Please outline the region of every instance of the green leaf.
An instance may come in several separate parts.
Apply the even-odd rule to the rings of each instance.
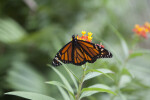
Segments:
[[[68,73],[73,82],[78,92],[78,85],[76,79],[79,81],[79,78],[71,70],[69,70],[69,68],[62,62],[60,60],[58,60],[64,66],[65,69]],[[77,78],[75,79],[75,78]]]
[[[7,79],[6,79],[12,89],[17,90],[27,91],[38,92],[40,91],[40,93],[48,94],[50,92],[47,89],[47,88],[46,84],[44,84],[42,83],[46,80],[45,79],[41,74],[42,73],[40,73],[33,68],[34,67],[30,65],[23,62],[20,62],[16,61],[12,63],[12,66],[11,70],[9,70],[8,74]]]
[[[86,77],[85,75],[84,81],[87,80],[88,80],[97,76],[99,76],[103,74],[109,78],[114,81],[108,74],[105,73],[113,73],[111,70],[107,69],[90,69],[86,71]],[[87,75],[87,73],[88,73],[88,74]]]
[[[62,87],[58,86],[57,86],[62,95],[64,99],[65,100],[70,100],[70,99],[68,95],[64,89]]]
[[[125,67],[123,67],[121,73],[123,75],[127,75],[133,77],[132,73],[130,73],[130,71]]]
[[[132,59],[136,57],[141,56],[145,53],[139,52],[134,52],[136,53],[131,53],[128,58],[131,59]]]
[[[75,78],[76,77],[79,81],[79,79],[72,71],[67,68],[67,65],[66,67],[63,63],[63,65],[70,76],[70,77],[72,80],[77,90],[78,90],[78,86],[77,82]],[[74,76],[75,76],[75,77],[74,77]]]
[[[119,82],[119,87],[121,88],[126,87],[128,83],[130,83],[132,79],[131,78],[130,76],[126,75],[122,75]]]
[[[134,59],[132,58],[138,57],[143,55],[150,54],[150,50],[142,49],[143,50],[138,50],[134,52],[129,55],[129,59]]]
[[[76,88],[78,89],[78,85],[76,80],[74,76],[76,76],[77,79],[80,79],[78,78],[77,77],[72,71],[67,68],[67,66],[64,66],[67,72],[69,73],[70,77],[72,80]],[[63,65],[64,65],[64,64],[63,63]],[[73,73],[73,74],[72,75],[72,73]]]
[[[50,84],[62,87],[66,89],[67,90],[68,90],[65,85],[64,85],[61,83],[57,81],[50,81],[45,83]]]
[[[67,80],[57,69],[50,65],[47,65],[50,67],[58,74],[62,81],[69,91],[71,91],[74,95],[74,92],[71,86]]]
[[[127,43],[123,37],[119,31],[118,33],[118,30],[112,25],[110,25],[111,28],[118,37],[120,39],[124,53],[127,58],[129,54],[129,51]]]
[[[62,87],[67,90],[70,95],[74,98],[75,98],[74,94],[69,90],[68,90],[66,86],[61,83],[57,81],[49,81],[51,82],[46,82],[46,83],[58,86],[58,87]]]
[[[23,30],[21,26],[18,26],[20,25],[13,20],[8,18],[6,19],[0,19],[0,41],[4,42],[5,43],[9,43],[16,42],[20,40],[24,37],[26,36],[24,29]]]
[[[115,95],[117,95],[115,92],[111,91],[110,87],[107,86],[103,84],[97,84],[93,85],[87,88],[83,88],[82,91],[82,95],[81,93],[80,99],[84,97],[90,96],[96,93],[101,92],[105,92]]]
[[[37,93],[29,92],[19,91],[15,91],[13,92],[9,92],[4,94],[11,95],[13,95],[22,97],[27,99],[36,100],[57,100],[49,96],[44,95]]]

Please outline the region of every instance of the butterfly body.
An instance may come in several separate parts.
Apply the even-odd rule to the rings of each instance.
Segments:
[[[105,49],[100,46],[101,45],[93,44],[93,43],[82,40],[78,40],[73,34],[72,39],[73,40],[68,43],[61,49],[59,51],[56,55],[54,59],[53,60],[52,65],[54,66],[58,66],[62,64],[57,60],[63,61],[61,62],[65,63],[71,63],[75,65],[82,65],[86,63],[86,62],[93,63],[99,58],[107,58],[112,57],[112,54]]]

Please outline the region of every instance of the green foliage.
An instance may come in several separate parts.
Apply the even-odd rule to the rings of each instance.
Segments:
[[[120,40],[120,41],[122,48],[123,52],[124,50],[125,57],[127,57],[129,53],[129,52],[128,48],[127,43],[122,36],[121,33],[118,32],[117,29],[112,26],[111,27],[112,29],[117,36]]]
[[[34,100],[57,100],[53,98],[48,96],[36,93],[30,92],[16,91],[13,92],[9,92],[5,94],[8,95],[14,95],[18,96],[29,99]]]
[[[110,76],[105,73],[113,73],[111,70],[107,69],[90,69],[86,71],[86,75],[87,74],[84,79],[84,81],[88,80],[97,76],[99,76],[103,74],[109,78],[113,80]]]
[[[107,69],[100,69],[96,70],[96,69],[86,71],[86,68],[83,67],[83,72],[84,70],[83,74],[84,73],[81,80],[79,80],[79,86],[76,87],[79,87],[76,92],[78,93],[75,96],[73,91],[72,93],[72,89],[69,84],[66,78],[56,69],[52,66],[52,68],[49,64],[48,66],[49,66],[58,74],[62,81],[63,81],[64,85],[62,83],[55,81],[45,82],[49,84],[56,85],[57,87],[61,87],[65,89],[73,98],[70,98],[70,100],[78,100],[80,97],[80,99],[84,97],[89,96],[98,92],[105,92],[110,93],[116,95],[116,93],[115,93],[112,91],[111,91],[109,87],[105,85],[99,84],[94,85],[89,87],[90,88],[85,88],[81,89],[82,85],[85,80],[88,80],[92,78],[101,75],[99,74],[103,74],[107,76],[107,77],[109,76],[105,73],[111,73],[113,72]],[[72,78],[76,78],[72,75],[74,74],[68,70],[66,65],[63,64],[64,67],[71,79]],[[68,96],[65,92],[63,93],[62,94],[62,95],[64,98],[65,100],[65,96],[68,97]],[[93,73],[91,74],[93,75],[88,75],[92,73],[89,73],[90,71],[99,72],[97,73]],[[60,92],[62,92],[61,90],[60,90],[59,88]],[[81,96],[78,98],[76,97]],[[91,92],[88,91],[93,91]],[[82,94],[79,93],[81,92]],[[73,81],[75,81],[74,79]],[[76,85],[75,83],[74,85]],[[92,77],[89,77],[90,76]]]
[[[69,96],[68,95],[64,90],[64,89],[58,86],[58,88],[62,95],[64,99],[65,100],[70,100]]]
[[[91,100],[149,100],[150,86],[150,56],[149,39],[144,39],[140,38],[132,32],[132,30],[135,24],[142,24],[146,21],[149,21],[149,2],[146,0],[136,0],[132,1],[128,0],[91,0],[87,1],[75,0],[64,0],[60,1],[52,0],[1,0],[0,7],[0,100],[23,100],[15,96],[36,100],[56,100],[72,100],[78,97],[78,98],[82,100],[86,99]],[[108,59],[98,59],[94,64],[86,63],[87,68],[76,66],[70,64],[67,66],[62,63],[62,66],[54,68],[55,67],[46,67],[46,64],[51,63],[57,51],[70,40],[73,34],[78,34],[79,36],[82,30],[88,31],[94,33],[92,42],[98,44],[102,42],[106,49],[112,52],[114,58]],[[4,93],[8,93],[8,95],[4,95]],[[49,83],[47,85],[43,82]],[[7,96],[9,95],[16,95],[14,96]]]
[[[71,86],[67,80],[58,70],[53,67],[51,67],[59,76],[65,85],[68,89],[70,91],[74,94],[73,92],[73,88],[72,90]]]
[[[65,87],[62,83],[55,81],[51,81],[49,82],[45,82],[49,84],[56,85],[57,86],[59,90],[62,94],[63,97],[65,97],[69,98],[68,94],[64,91],[63,94],[62,91],[63,88],[67,90],[69,94],[75,98],[73,93],[68,90],[66,86]]]
[[[117,95],[115,92],[111,91],[110,87],[107,86],[103,84],[96,84],[94,85],[93,85],[87,88],[83,88],[82,91],[82,93],[80,99],[84,97],[90,96],[96,93],[101,92],[105,92],[115,95]]]
[[[5,43],[11,43],[16,42],[20,40],[24,37],[25,37],[26,34],[25,33],[24,29],[21,29],[23,28],[19,26],[14,20],[10,19],[6,18],[8,19],[0,19],[0,41],[4,42]]]
[[[92,95],[98,92],[105,92],[110,93],[114,95],[115,95],[117,94],[109,89],[111,88],[107,86],[102,84],[98,84],[91,86],[90,87],[81,89],[82,85],[84,81],[85,78],[87,80],[91,78],[86,78],[86,74],[87,76],[89,71],[90,70],[86,71],[86,67],[85,69],[83,66],[84,72],[82,79],[79,82],[79,86],[76,87],[79,87],[76,92],[78,93],[75,95],[72,88],[65,77],[55,68],[50,66],[51,65],[47,65],[49,66],[58,74],[60,78],[63,82],[63,84],[57,81],[53,81],[47,82],[46,83],[57,86],[62,95],[64,99],[65,100],[78,100],[80,97],[80,99],[84,97]],[[36,96],[36,93],[24,92],[7,92],[9,93],[5,93],[9,95],[14,95],[27,98],[30,99],[35,100],[34,96]],[[112,73],[112,71],[105,69],[100,69],[98,70],[91,70],[93,71],[100,72],[100,74],[101,74],[105,73],[103,74],[107,76],[106,72],[107,73]],[[68,74],[72,79],[72,77],[75,78],[71,72],[66,67],[68,66],[65,66],[64,68],[67,72],[68,70]],[[41,97],[37,99],[40,100],[40,99],[44,95],[38,95]],[[98,75],[97,74],[97,72],[95,76],[93,74],[93,77],[98,76],[99,74],[99,72]],[[42,100],[47,100],[48,97],[43,97],[45,99]],[[63,90],[65,89],[68,93],[68,94]],[[53,98],[49,97],[50,98],[53,100]],[[76,97],[80,96],[79,97],[79,98]],[[79,93],[81,92],[82,94]],[[75,79],[74,81],[76,81]],[[32,88],[31,90],[33,90]],[[69,96],[70,94],[70,98]]]
[[[45,81],[44,77],[40,76],[40,73],[32,68],[30,65],[23,63],[19,62],[15,62],[11,65],[13,65],[13,67],[8,73],[7,81],[12,88],[14,89],[27,91],[31,91],[35,92],[46,93],[47,95],[48,91],[47,93],[47,88],[45,84],[43,84],[43,81]]]

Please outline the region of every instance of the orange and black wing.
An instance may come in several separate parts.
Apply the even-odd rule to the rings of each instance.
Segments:
[[[98,58],[112,58],[112,56],[113,56],[111,52],[110,52],[106,49],[100,46],[101,45],[96,45],[99,51],[100,55],[99,54]]]
[[[86,62],[93,63],[99,58],[108,58],[112,57],[112,55],[109,51],[104,48],[101,47],[101,46],[94,44],[93,43],[81,40],[75,40],[77,41],[72,41],[67,44],[61,49],[59,51],[56,55],[54,59],[53,60],[52,65],[54,66],[58,66],[62,64],[57,60],[63,61],[61,62],[66,63],[71,63],[75,65],[82,65],[86,63]]]
[[[58,66],[62,64],[57,60],[63,61],[61,62],[66,63],[72,63],[72,41],[70,41],[70,42],[66,44],[63,48],[58,51],[60,52],[58,52],[53,60],[52,65],[54,66]]]
[[[78,40],[76,44],[73,48],[74,48],[73,51],[73,62],[72,63],[76,65],[81,65],[86,63],[87,62],[92,63],[96,61],[98,57],[99,54],[100,56],[99,50],[100,49],[96,48],[96,45],[92,43],[86,41],[80,40]]]

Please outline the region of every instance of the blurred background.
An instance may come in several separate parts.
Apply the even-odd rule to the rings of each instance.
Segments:
[[[56,73],[52,71],[53,70],[46,65],[51,64],[52,60],[59,49],[65,45],[66,43],[70,41],[73,34],[79,34],[81,37],[81,31],[83,30],[94,33],[92,42],[98,44],[103,41],[105,48],[111,51],[114,57],[110,59],[101,59],[97,60],[94,64],[88,64],[89,67],[94,68],[106,68],[110,69],[115,72],[112,76],[115,79],[120,71],[123,67],[123,63],[127,64],[126,65],[126,69],[121,73],[125,74],[121,78],[119,83],[113,82],[104,76],[99,77],[92,79],[83,86],[88,86],[97,83],[101,83],[106,84],[114,88],[116,87],[116,84],[120,84],[121,96],[112,97],[108,94],[104,93],[99,93],[89,97],[82,99],[85,100],[149,100],[150,96],[150,54],[150,39],[144,39],[137,44],[133,50],[131,43],[134,37],[133,29],[135,24],[143,24],[147,21],[150,21],[150,0],[0,0],[0,100],[28,100],[19,97],[13,96],[3,95],[7,92],[20,90],[21,91],[29,91],[43,94],[51,96],[57,99],[57,100],[61,100],[61,95],[58,90],[55,86],[48,85],[43,82],[54,80],[60,80]],[[124,54],[124,50],[121,45],[121,42],[114,30],[118,31],[126,41],[129,48],[129,52],[143,51],[147,52],[144,55],[131,59],[126,63],[126,59],[126,55]],[[76,74],[80,77],[81,73],[81,67],[68,64],[69,68]],[[66,73],[62,67],[57,67],[58,71],[59,70],[67,77]]]

